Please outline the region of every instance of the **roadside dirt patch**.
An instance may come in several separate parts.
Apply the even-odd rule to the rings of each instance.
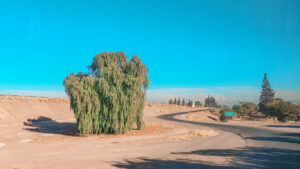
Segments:
[[[151,143],[155,143],[162,142],[160,143],[174,142],[189,141],[198,138],[202,137],[215,136],[219,134],[219,133],[213,130],[209,129],[196,129],[192,130],[184,129],[177,129],[175,130],[171,130],[167,132],[164,134],[153,135],[149,135],[144,137],[139,137],[135,139],[130,140],[122,143],[125,143],[123,144],[136,145],[147,144]]]
[[[180,141],[189,140],[193,139],[197,137],[210,136],[216,136],[218,133],[216,131],[212,130],[192,130],[187,133],[181,135],[173,136],[167,138],[166,141]]]
[[[91,137],[105,138],[103,139],[114,138],[125,137],[136,136],[147,135],[159,133],[163,133],[171,129],[172,129],[172,127],[168,125],[148,125],[150,126],[146,126],[144,129],[140,130],[132,130],[122,134],[108,134],[94,135]]]
[[[0,143],[0,148],[4,147],[6,144],[4,143]]]
[[[180,116],[183,118],[185,118],[189,120],[200,121],[209,122],[213,122],[218,121],[218,117],[212,114],[208,111],[203,111],[199,112],[190,112],[186,114]]]

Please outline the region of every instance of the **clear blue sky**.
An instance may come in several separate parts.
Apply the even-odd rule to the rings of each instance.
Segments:
[[[123,51],[128,55],[138,54],[150,70],[151,89],[168,88],[198,88],[220,86],[250,86],[260,88],[264,72],[267,72],[274,88],[300,91],[300,0],[199,0],[183,0],[179,1],[171,0],[102,1],[76,0],[15,1],[0,2],[0,90],[64,90],[62,83],[65,77],[72,72],[87,72],[87,68],[95,54],[107,51]]]

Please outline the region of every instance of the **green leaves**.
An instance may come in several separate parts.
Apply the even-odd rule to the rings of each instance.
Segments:
[[[218,105],[214,97],[212,96],[208,96],[205,100],[205,105],[203,106],[208,107],[218,107]]]
[[[267,76],[265,72],[262,86],[261,96],[260,94],[259,103],[259,108],[261,112],[267,115],[269,115],[267,109],[267,105],[268,103],[272,103],[274,101],[274,97],[275,93],[271,87],[271,86],[267,78]]]
[[[89,67],[89,74],[78,73],[77,75],[72,73],[64,79],[64,85],[67,93],[70,97],[71,103],[71,107],[74,111],[79,131],[81,135],[108,133],[122,133],[132,129],[133,125],[136,124],[138,129],[143,127],[142,113],[144,106],[146,90],[147,90],[149,84],[148,75],[148,69],[137,56],[133,56],[129,63],[126,55],[123,52],[111,53],[104,52],[95,56],[92,63]]]

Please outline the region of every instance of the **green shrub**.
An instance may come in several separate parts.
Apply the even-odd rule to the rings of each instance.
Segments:
[[[195,103],[195,107],[201,107],[202,105],[200,101],[196,101]]]
[[[282,99],[276,98],[272,103],[268,103],[266,107],[266,110],[268,114],[274,117],[277,117],[278,120],[284,122],[288,120],[292,120],[296,121],[300,120],[300,112],[299,105],[295,105],[290,102],[285,101]]]
[[[146,91],[149,83],[147,73],[148,75],[148,69],[137,56],[133,56],[131,60],[128,62],[127,57],[123,52],[111,53],[104,52],[95,56],[92,63],[89,67],[90,72],[87,74],[80,73],[76,74],[72,73],[64,79],[64,84],[66,91],[70,98],[71,107],[74,111],[75,116],[77,121],[77,125],[81,135],[108,133],[122,133],[131,129],[135,123],[139,129],[143,126],[143,122],[142,118]]]
[[[236,113],[239,117],[241,116],[250,115],[255,112],[257,112],[258,107],[255,103],[249,102],[242,102],[238,105],[234,105],[232,108],[235,113],[236,111]]]
[[[219,117],[221,121],[229,121],[227,120],[232,118],[233,117],[229,117],[225,116],[225,111],[231,111],[233,110],[229,107],[223,107],[222,110],[221,108],[219,112],[220,116]]]

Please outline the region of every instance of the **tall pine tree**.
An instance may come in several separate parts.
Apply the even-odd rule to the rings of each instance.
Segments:
[[[189,98],[188,105],[190,107],[192,107],[192,102]]]
[[[271,86],[267,78],[267,74],[265,72],[262,86],[261,96],[260,94],[259,103],[259,108],[261,112],[267,115],[268,115],[267,106],[268,103],[272,103],[273,102],[275,93],[271,87]]]
[[[181,103],[180,96],[177,102],[177,105],[181,105]]]

